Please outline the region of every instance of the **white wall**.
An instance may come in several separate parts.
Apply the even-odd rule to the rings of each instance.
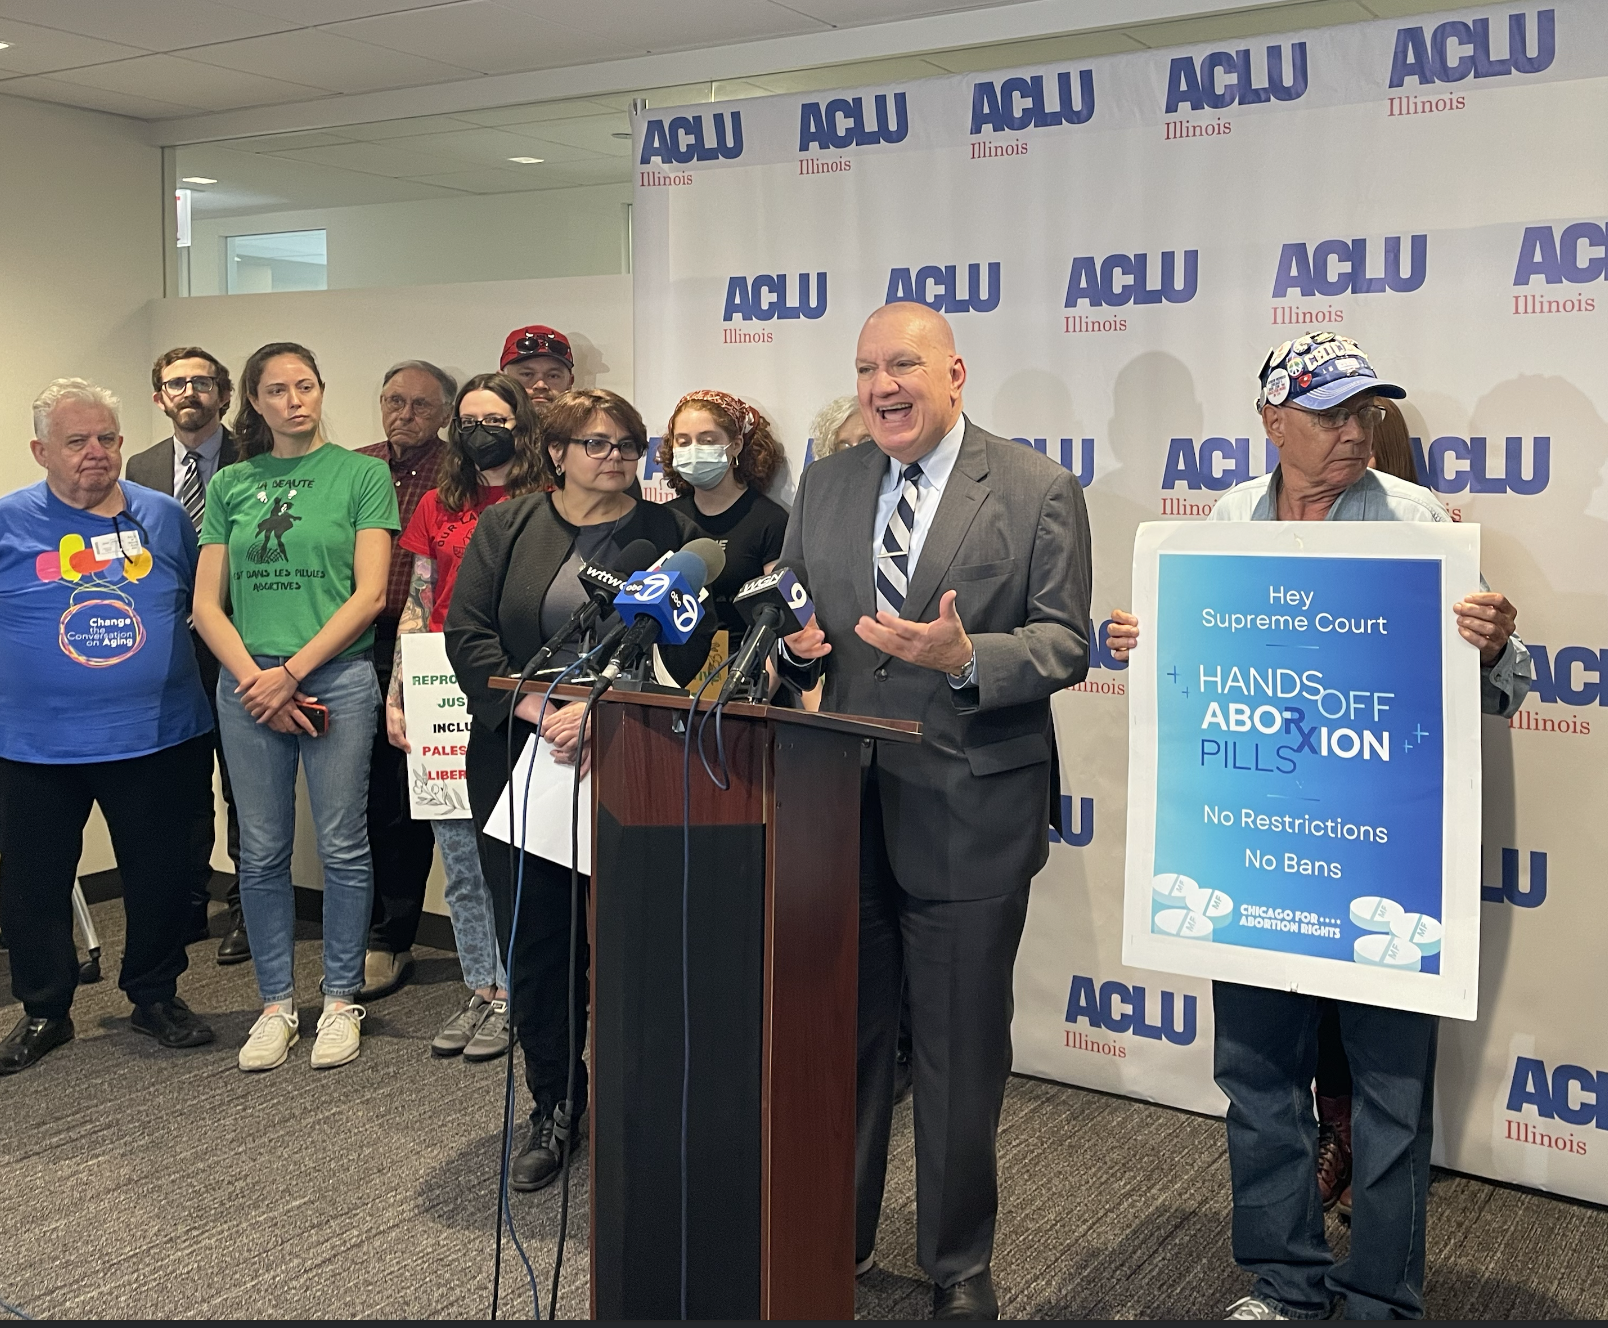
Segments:
[[[625,208],[631,199],[631,185],[622,184],[539,191],[194,219],[190,263],[191,296],[215,295],[224,291],[223,262],[226,236],[312,229],[327,230],[328,289],[403,286],[620,273],[626,270]]]

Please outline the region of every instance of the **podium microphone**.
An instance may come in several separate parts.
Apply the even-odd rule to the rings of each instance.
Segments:
[[[658,643],[677,645],[687,642],[703,617],[698,593],[724,569],[724,554],[716,542],[707,539],[694,541],[682,550],[667,557],[656,568],[631,575],[614,600],[614,607],[630,625],[614,654],[593,685],[593,698],[601,695],[627,668],[632,667]]]
[[[761,690],[765,664],[776,641],[805,629],[815,611],[806,589],[792,569],[779,567],[769,573],[744,583],[732,601],[749,626],[720,693],[719,702],[753,699]]]
[[[576,575],[587,595],[586,601],[575,609],[563,626],[546,641],[526,668],[525,676],[533,676],[569,641],[592,626],[612,605],[626,578],[624,574],[596,564],[586,563]],[[651,562],[657,555],[657,550],[650,541],[639,539],[627,546],[615,561],[616,567],[627,570]]]

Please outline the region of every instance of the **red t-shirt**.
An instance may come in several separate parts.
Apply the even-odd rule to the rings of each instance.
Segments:
[[[504,487],[482,485],[479,489],[479,502],[458,512],[449,511],[440,502],[438,489],[432,489],[423,496],[399,543],[400,547],[414,554],[430,558],[436,562],[435,596],[426,629],[432,632],[442,632],[460,564],[481,513],[491,506],[503,501],[506,495]]]

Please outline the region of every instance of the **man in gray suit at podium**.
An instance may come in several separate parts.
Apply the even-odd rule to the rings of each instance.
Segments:
[[[206,488],[216,471],[237,458],[236,444],[221,419],[233,396],[229,369],[201,347],[178,347],[159,356],[152,368],[153,401],[173,423],[174,435],[127,459],[126,472],[130,481],[179,498],[198,533],[204,511]],[[236,881],[228,894],[229,924],[218,950],[218,963],[228,965],[250,960],[250,948],[238,899],[239,831],[227,766],[216,736],[218,662],[192,628],[191,636],[204,688],[213,711],[216,756],[227,813],[229,855],[236,868]],[[195,825],[192,836],[192,943],[207,936],[207,905],[215,827],[211,817]]]
[[[922,305],[896,302],[876,310],[862,329],[856,352],[859,401],[873,440],[818,460],[803,472],[780,560],[805,580],[818,614],[808,629],[785,640],[778,662],[782,677],[807,688],[824,672],[823,710],[922,722],[922,743],[868,748],[862,797],[855,1257],[859,1273],[871,1269],[886,1172],[902,982],[907,977],[913,1038],[918,1263],[934,1282],[934,1318],[996,1318],[999,1311],[989,1272],[998,1204],[995,1137],[1011,1056],[1012,976],[1032,878],[1048,858],[1047,830],[1061,804],[1049,697],[1084,678],[1089,664],[1090,534],[1082,491],[1073,475],[1033,449],[987,433],[965,418],[961,403],[966,371],[945,318]]]

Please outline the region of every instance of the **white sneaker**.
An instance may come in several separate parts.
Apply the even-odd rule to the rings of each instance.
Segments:
[[[262,1015],[253,1025],[238,1055],[238,1066],[242,1071],[253,1072],[270,1070],[284,1063],[288,1056],[288,1051],[299,1039],[299,1016],[293,1011],[288,1013],[280,1008]]]
[[[324,1011],[318,1020],[316,1041],[310,1060],[313,1069],[329,1069],[348,1063],[358,1056],[360,1049],[360,1025],[367,1012],[362,1005],[351,1004]]]
[[[1289,1316],[1282,1314],[1275,1305],[1258,1297],[1246,1296],[1229,1306],[1225,1319],[1258,1320],[1287,1320]]]

